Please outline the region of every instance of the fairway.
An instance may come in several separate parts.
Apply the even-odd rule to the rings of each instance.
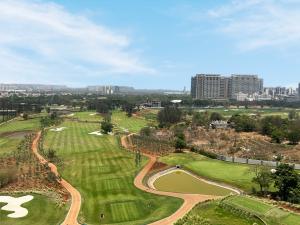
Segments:
[[[233,191],[211,184],[205,182],[181,170],[176,170],[178,171],[173,171],[170,173],[163,175],[156,180],[155,179],[154,186],[155,188],[162,191],[182,193],[193,194],[199,194],[210,195],[223,196],[228,195],[233,192]]]
[[[63,177],[79,190],[82,196],[83,203],[81,209],[81,222],[89,224],[100,224],[100,214],[104,214],[101,224],[141,225],[166,217],[178,209],[182,202],[180,199],[156,196],[139,190],[134,187],[133,182],[134,178],[139,170],[135,165],[135,158],[134,154],[120,148],[116,137],[108,135],[99,136],[89,135],[88,133],[101,129],[99,125],[94,123],[83,123],[67,121],[60,125],[67,128],[60,132],[47,132],[45,147],[50,147],[57,151],[58,155],[63,159],[63,165],[59,170]],[[146,163],[144,158],[142,165]]]
[[[252,182],[253,175],[250,172],[251,166],[248,165],[236,164],[211,159],[196,153],[174,153],[167,156],[160,158],[160,161],[173,166],[177,165],[181,165],[185,168],[192,171],[196,174],[208,179],[212,180],[226,183],[250,192],[252,186],[256,186]]]
[[[67,213],[67,207],[63,207],[59,206],[56,202],[49,197],[44,196],[42,195],[29,193],[34,196],[33,200],[22,205],[24,207],[28,210],[28,215],[22,218],[9,218],[6,216],[12,212],[0,210],[0,225],[31,225],[35,224],[52,225],[58,225],[62,222],[64,218]],[[25,193],[23,194],[17,194],[13,196],[22,196],[27,194]],[[0,203],[0,208],[6,204]],[[6,193],[2,195],[7,195]]]
[[[130,132],[138,132],[141,128],[145,127],[148,123],[149,122],[145,119],[139,117],[131,116],[133,117],[128,117],[124,112],[120,111],[116,110],[118,111],[113,111],[112,116],[112,122],[122,131],[128,130]]]
[[[76,118],[83,121],[92,121],[96,122],[99,121],[99,123],[102,119],[102,116],[94,111],[86,111],[82,112],[77,112],[73,114],[75,115],[71,116],[67,116],[67,118]]]

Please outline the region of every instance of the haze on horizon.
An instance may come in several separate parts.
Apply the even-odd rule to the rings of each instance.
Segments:
[[[190,78],[197,73],[244,74],[256,74],[263,78],[265,86],[296,86],[300,79],[300,23],[300,0],[250,0],[238,1],[234,0],[202,1],[167,0],[159,2],[132,0],[125,1],[117,0],[113,1],[81,0],[74,1],[60,0],[1,0],[0,5],[0,83],[24,83],[63,84],[73,87],[80,87],[90,85],[104,84],[132,86],[137,88],[174,89],[190,88]]]

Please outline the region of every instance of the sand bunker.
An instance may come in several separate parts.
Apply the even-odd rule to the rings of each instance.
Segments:
[[[71,114],[66,115],[69,117],[72,117],[76,114],[73,113]]]
[[[95,113],[92,113],[88,115],[92,116],[95,116],[97,114]]]
[[[60,127],[58,128],[54,128],[50,129],[50,131],[59,132],[63,131],[63,130],[67,128],[65,127]]]
[[[14,218],[19,218],[24,217],[28,214],[28,210],[25,208],[21,207],[21,205],[32,200],[34,197],[30,195],[25,195],[27,196],[18,197],[4,196],[0,196],[0,202],[7,203],[6,205],[1,208],[1,210],[10,211],[14,212],[9,214],[8,213],[7,217]]]
[[[104,135],[99,131],[95,131],[88,134],[94,135],[101,136]]]

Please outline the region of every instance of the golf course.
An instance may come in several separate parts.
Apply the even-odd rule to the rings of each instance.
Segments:
[[[104,224],[146,224],[163,218],[171,214],[178,209],[182,202],[180,199],[152,195],[139,190],[134,187],[133,182],[135,176],[141,168],[135,165],[134,154],[120,148],[118,140],[118,137],[110,135],[97,136],[89,133],[100,129],[99,123],[88,123],[80,122],[66,121],[59,126],[67,128],[60,132],[48,132],[46,137],[45,146],[56,150],[58,155],[63,161],[63,166],[58,169],[61,175],[76,188],[78,189],[82,197],[82,206],[79,221],[89,224],[99,224],[99,221]],[[130,122],[123,123],[124,128],[132,130],[140,129],[145,123],[145,121],[137,118],[130,118]],[[112,121],[117,121],[124,116],[118,112],[113,115]],[[141,167],[148,161],[143,158]],[[105,215],[100,221],[100,214]],[[127,128],[126,124],[133,124]]]
[[[79,191],[81,198],[80,212],[78,218],[78,223],[91,225],[102,224],[120,224],[124,225],[159,224],[162,220],[161,224],[168,224],[164,218],[182,218],[176,224],[180,225],[185,218],[192,222],[195,217],[208,221],[212,224],[227,223],[234,225],[250,225],[254,223],[261,225],[261,221],[252,217],[246,218],[238,214],[232,213],[228,208],[232,207],[260,217],[269,224],[280,225],[295,225],[299,220],[299,215],[285,211],[268,203],[264,203],[258,199],[237,195],[233,188],[237,188],[246,192],[250,192],[253,186],[251,169],[250,165],[235,164],[211,159],[196,153],[172,153],[162,157],[153,159],[142,155],[140,164],[136,165],[136,155],[121,146],[120,136],[112,134],[101,134],[100,129],[101,116],[92,111],[87,112],[77,112],[73,115],[65,118],[62,123],[47,130],[44,139],[44,149],[53,149],[61,162],[58,166],[58,171],[63,178]],[[32,224],[37,220],[43,221],[44,225],[61,224],[66,217],[70,203],[62,205],[55,199],[50,198],[46,193],[33,192],[34,199],[22,205],[28,210],[28,215],[22,218],[16,219],[7,217],[8,211],[0,210],[0,218],[4,225],[15,224]],[[1,154],[13,151],[26,132],[35,132],[39,130],[39,117],[28,120],[16,119],[0,127],[0,136]],[[116,132],[137,132],[148,124],[148,120],[141,117],[127,117],[124,112],[118,110],[112,112],[112,121]],[[151,191],[141,183],[136,183],[140,172],[148,166],[147,174],[157,160],[169,166],[180,165],[181,169],[162,174],[155,179],[152,184],[155,190]],[[28,192],[13,194],[13,196],[25,196]],[[206,199],[217,199],[209,202],[196,204]],[[189,206],[185,211],[181,209],[183,202]],[[220,196],[227,196],[234,193],[234,196],[220,200]],[[0,203],[0,207],[4,207],[5,203]],[[46,206],[47,212],[42,212]]]

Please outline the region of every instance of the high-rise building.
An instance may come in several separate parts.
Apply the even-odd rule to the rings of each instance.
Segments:
[[[300,99],[300,82],[298,85],[298,96]]]
[[[234,98],[238,93],[248,94],[250,95],[256,93],[262,93],[263,89],[263,80],[257,77],[259,76],[256,75],[232,75],[230,79],[231,79],[231,84],[229,96],[230,98]]]
[[[197,74],[197,75],[191,78],[191,94],[194,99],[216,99],[220,98],[221,82],[221,76],[217,74]]]
[[[229,77],[222,76],[218,74],[198,74],[191,78],[191,92],[192,98],[197,99],[225,99],[232,98],[236,99],[237,94],[243,93],[241,94],[251,95],[255,93],[263,93],[263,79],[259,79],[257,75],[233,75]]]

